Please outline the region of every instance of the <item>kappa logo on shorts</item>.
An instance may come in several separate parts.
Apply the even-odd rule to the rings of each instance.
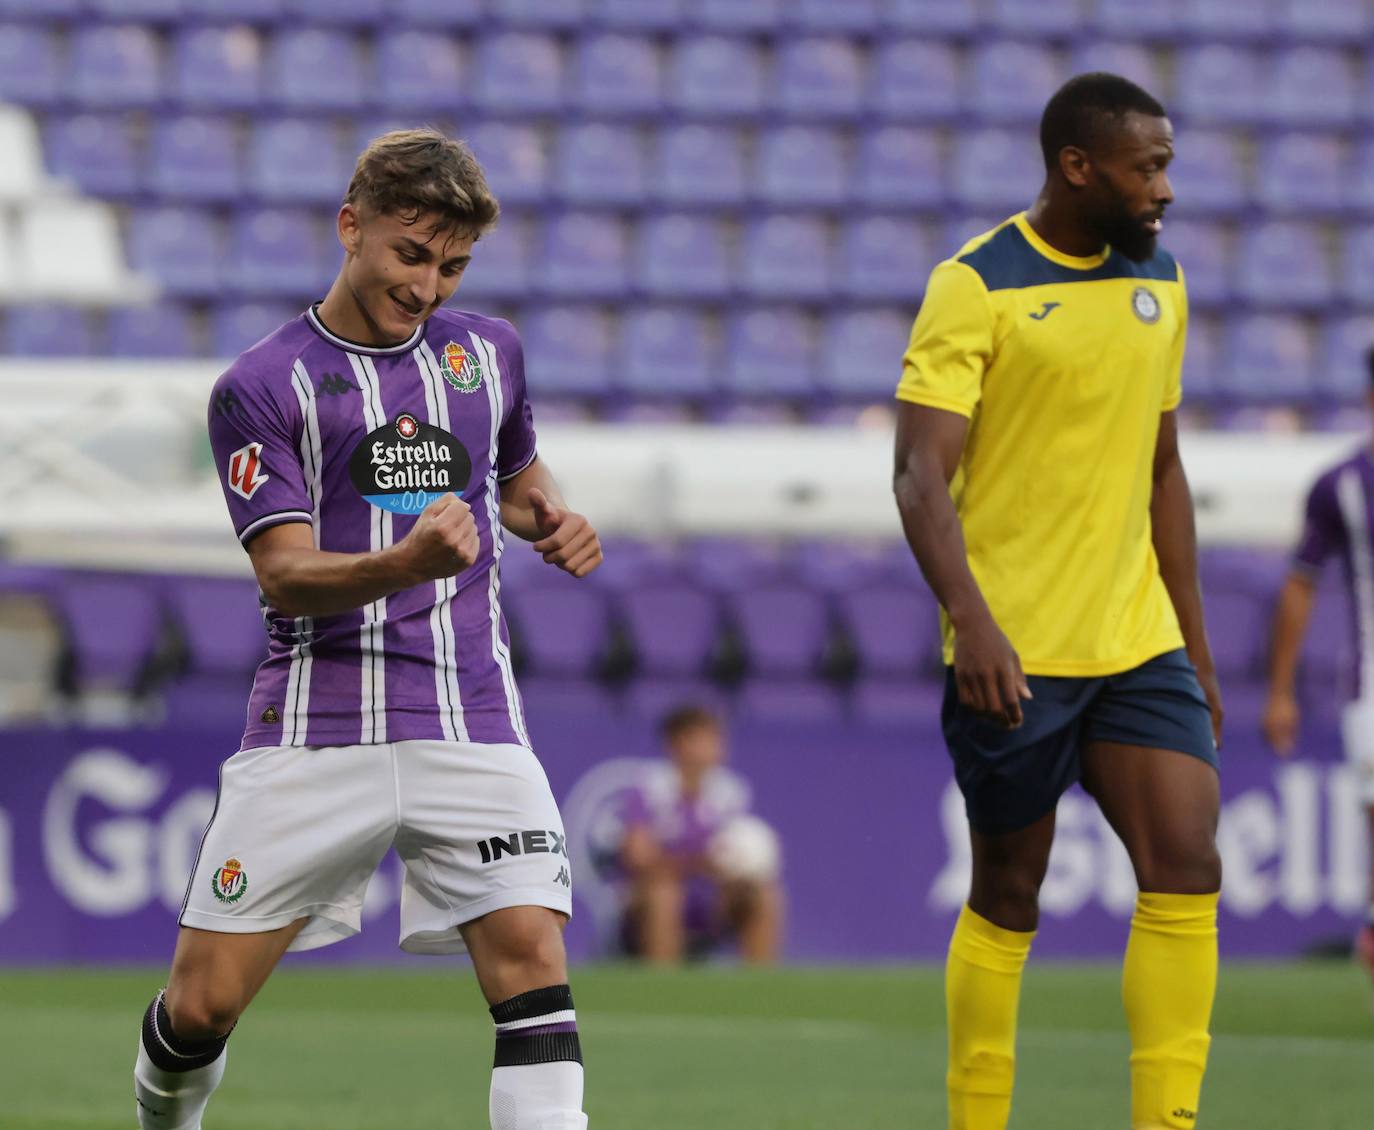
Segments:
[[[248,887],[248,881],[240,860],[232,857],[225,861],[224,865],[212,873],[212,892],[218,901],[228,904],[237,903],[244,895]]]
[[[234,492],[246,500],[250,500],[261,485],[269,480],[269,476],[262,472],[261,454],[263,446],[261,442],[252,442],[232,453],[228,459],[228,484]]]
[[[567,867],[560,867],[559,871],[553,881],[562,885],[566,888],[570,888],[570,875]]]
[[[503,855],[515,856],[545,853],[567,856],[565,835],[556,831],[528,830],[520,832],[513,832],[506,836],[494,836],[478,842],[477,846],[484,864],[500,860]]]

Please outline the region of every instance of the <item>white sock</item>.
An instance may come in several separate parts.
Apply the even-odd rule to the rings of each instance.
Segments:
[[[224,1075],[227,1053],[225,1045],[227,1037],[203,1042],[186,1041],[173,1033],[161,991],[144,1014],[134,1074],[137,1114],[141,1130],[201,1130],[201,1118],[211,1095]]]
[[[583,1112],[584,1074],[571,992],[566,984],[534,990],[495,1005],[490,1010],[496,1025],[496,1051],[490,1091],[489,1113],[492,1130],[585,1130],[589,1122]]]

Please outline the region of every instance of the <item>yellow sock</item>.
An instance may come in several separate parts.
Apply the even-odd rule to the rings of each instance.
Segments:
[[[1035,933],[1011,931],[996,926],[964,906],[950,942],[946,973],[946,990],[949,1060],[947,1080],[950,1130],[1005,1130],[1010,1112],[1014,1071],[1014,1054],[1021,975]]]
[[[1208,1029],[1216,986],[1218,962],[1216,918],[1219,895],[1139,893],[1123,970],[1123,997],[1131,1038],[1132,1130],[1193,1130],[1197,1123],[1198,1104],[1210,1040]]]

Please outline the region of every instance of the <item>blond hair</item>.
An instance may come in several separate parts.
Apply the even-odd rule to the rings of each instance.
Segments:
[[[428,128],[391,131],[371,141],[358,159],[344,201],[367,213],[393,215],[407,224],[417,223],[422,216],[433,215],[436,231],[451,231],[479,238],[495,225],[501,208],[489,188],[480,165],[467,145]]]

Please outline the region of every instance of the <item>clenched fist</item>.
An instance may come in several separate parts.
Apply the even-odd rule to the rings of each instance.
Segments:
[[[446,493],[430,503],[421,514],[410,531],[396,546],[419,581],[448,577],[473,565],[478,556],[480,545],[476,523],[469,505],[452,493]]]
[[[540,537],[532,547],[545,561],[576,577],[583,577],[599,566],[603,557],[598,537],[595,530],[585,516],[553,504],[539,488],[531,488],[528,496]]]

